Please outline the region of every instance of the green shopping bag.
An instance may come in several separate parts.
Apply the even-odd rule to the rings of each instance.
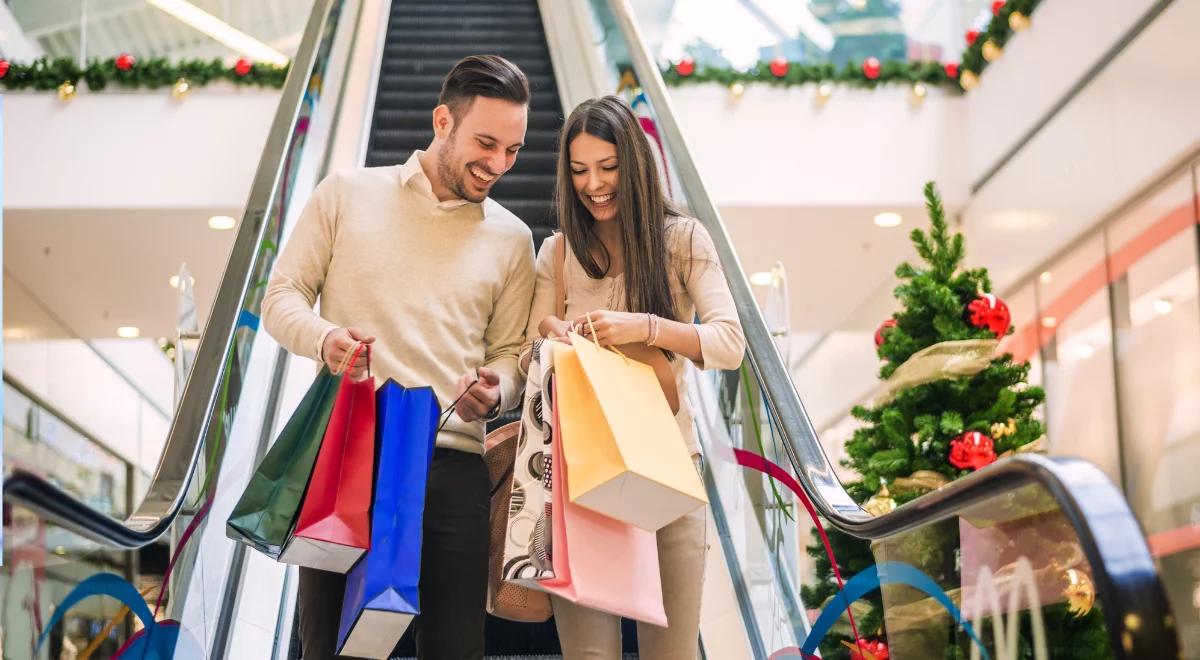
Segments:
[[[293,528],[309,482],[338,390],[340,378],[323,368],[254,473],[227,521],[226,533],[229,538],[244,543],[274,559],[278,558]]]

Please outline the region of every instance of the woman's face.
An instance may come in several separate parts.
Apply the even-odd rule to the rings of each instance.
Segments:
[[[569,164],[574,188],[579,198],[597,222],[605,222],[613,220],[617,213],[618,177],[618,165],[616,145],[582,131],[569,145]]]

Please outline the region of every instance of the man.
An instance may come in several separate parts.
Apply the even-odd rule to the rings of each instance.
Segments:
[[[287,350],[322,361],[334,369],[360,341],[370,346],[370,368],[378,383],[390,378],[405,386],[432,386],[443,408],[463,395],[438,438],[427,489],[420,587],[420,614],[413,623],[421,659],[482,659],[486,594],[490,483],[481,457],[484,421],[519,403],[523,384],[516,364],[532,299],[534,273],[531,231],[517,218],[487,196],[493,185],[514,163],[525,136],[530,92],[526,77],[514,64],[496,56],[470,56],[457,63],[446,78],[433,116],[434,138],[426,152],[417,151],[402,165],[341,171],[325,179],[315,189],[277,263],[263,303],[264,326]],[[343,575],[301,568],[298,599],[300,636],[305,660],[334,658],[345,580]],[[364,375],[367,361],[361,357],[349,370],[353,377]],[[312,311],[319,295],[321,315]]]

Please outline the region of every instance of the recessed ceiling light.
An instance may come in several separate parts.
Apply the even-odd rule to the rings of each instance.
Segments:
[[[117,336],[124,338],[136,338],[140,336],[140,330],[138,327],[130,326],[122,326],[117,329]]]
[[[886,212],[875,215],[874,222],[877,226],[884,227],[894,227],[900,225],[902,221],[900,214],[893,212]]]
[[[169,279],[169,283],[172,288],[178,288],[180,281],[179,275],[172,275]],[[195,283],[195,277],[189,277],[190,284],[194,287]]]
[[[232,229],[236,226],[237,222],[235,219],[229,216],[218,215],[210,218],[208,222],[209,227],[215,230],[228,230]]]
[[[1047,328],[1052,328],[1056,327],[1058,322],[1055,317],[1044,317],[1042,320],[1042,325]]]
[[[772,284],[773,276],[771,272],[756,272],[751,275],[750,280],[753,285],[758,286],[768,286]]]
[[[1165,315],[1170,313],[1173,308],[1173,302],[1170,298],[1162,297],[1154,300],[1152,304],[1156,313],[1160,315]]]
[[[1043,271],[1040,276],[1040,280],[1042,284],[1048,284],[1053,281],[1053,277],[1051,271]]]

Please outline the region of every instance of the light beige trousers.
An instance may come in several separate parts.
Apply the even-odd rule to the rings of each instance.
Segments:
[[[664,604],[669,626],[665,628],[637,622],[639,656],[644,660],[695,660],[698,655],[699,623],[707,543],[706,506],[657,531],[657,539]],[[581,606],[552,595],[552,606],[564,660],[613,660],[621,657],[621,617]]]

